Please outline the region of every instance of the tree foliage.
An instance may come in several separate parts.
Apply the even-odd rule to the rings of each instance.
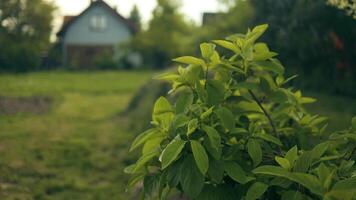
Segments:
[[[289,69],[287,73],[297,74],[305,78],[293,81],[293,84],[299,87],[308,89],[319,90],[346,95],[356,95],[353,85],[355,85],[356,69],[355,48],[356,20],[334,7],[329,5],[332,1],[340,7],[350,8],[355,7],[349,1],[315,0],[282,0],[278,1],[272,0],[220,0],[223,4],[229,7],[228,11],[218,18],[216,22],[205,26],[201,34],[199,41],[205,41],[209,38],[214,37],[220,37],[237,32],[243,31],[246,27],[267,22],[270,26],[270,31],[262,37],[271,47],[280,53],[280,58],[284,60]]]
[[[345,10],[346,13],[351,16],[355,19],[356,19],[356,1],[352,0],[327,0],[327,3],[331,5],[335,6],[340,9]]]
[[[156,78],[172,83],[172,89],[169,94],[176,97],[172,104],[166,97],[159,97],[154,106],[152,116],[152,128],[137,137],[131,147],[131,151],[141,148],[141,156],[136,163],[126,168],[126,172],[133,175],[129,187],[143,180],[142,194],[145,199],[155,198],[164,199],[172,189],[178,190],[191,199],[213,200],[218,199],[228,200],[237,199],[253,200],[258,199],[318,199],[333,200],[356,199],[356,169],[355,165],[356,133],[356,117],[352,121],[352,127],[325,136],[326,118],[308,113],[304,108],[304,104],[313,103],[315,99],[303,97],[301,91],[285,86],[293,77],[285,77],[284,67],[276,57],[277,53],[270,50],[266,43],[256,41],[266,30],[268,25],[260,25],[244,34],[234,34],[222,40],[215,40],[210,43],[200,44],[201,57],[183,56],[173,60],[180,63],[177,73],[162,74]],[[215,46],[226,48],[230,53],[220,55]]]
[[[136,35],[129,45],[132,50],[141,53],[145,64],[153,66],[155,68],[164,68],[169,62],[169,58],[184,54],[182,52],[192,52],[193,50],[189,45],[191,37],[192,31],[191,25],[185,21],[182,14],[178,12],[179,4],[173,0],[157,0],[157,6],[154,10],[152,19],[150,20],[148,29],[141,32]]]
[[[50,36],[52,28],[53,12],[55,9],[51,3],[43,0],[0,0],[0,45],[1,43],[0,52],[0,71],[27,71],[36,68],[39,63],[41,54],[48,47],[50,40]]]
[[[130,13],[129,20],[130,20],[135,24],[139,31],[141,28],[141,18],[137,5],[134,5],[134,6],[131,11]]]
[[[327,5],[326,0],[317,0],[313,1],[307,0],[285,0],[281,1],[263,0],[251,0],[254,6],[256,15],[253,23],[255,24],[267,22],[270,26],[270,30],[264,37],[271,47],[280,53],[280,56],[288,66],[291,72],[306,77],[302,80],[296,80],[295,83],[299,86],[310,89],[324,90],[330,92],[341,93],[348,95],[356,95],[353,85],[355,84],[356,70],[355,65],[356,61],[355,56],[355,48],[356,20],[334,7]]]

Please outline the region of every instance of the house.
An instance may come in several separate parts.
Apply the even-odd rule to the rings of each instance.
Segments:
[[[117,51],[120,51],[119,46],[120,43],[127,41],[132,37],[136,30],[135,24],[125,18],[103,0],[91,0],[89,6],[81,13],[77,16],[65,16],[63,20],[63,24],[57,35],[62,48],[62,57],[63,66],[68,66],[80,69],[85,69],[93,67],[96,59],[102,55],[112,54]]]

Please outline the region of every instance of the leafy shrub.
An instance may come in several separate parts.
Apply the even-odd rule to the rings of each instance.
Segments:
[[[106,52],[104,52],[96,57],[94,62],[95,64],[95,69],[108,70],[116,69],[118,68],[117,64],[118,65],[113,58],[113,57],[112,53]]]
[[[328,135],[324,131],[327,125],[326,117],[312,116],[303,108],[303,104],[312,103],[314,99],[302,96],[300,91],[285,87],[286,83],[295,77],[284,78],[284,67],[275,57],[276,53],[269,50],[266,44],[255,41],[267,30],[267,25],[260,25],[244,34],[231,35],[225,40],[215,40],[211,43],[200,44],[202,58],[187,56],[177,58],[173,61],[185,64],[185,67],[178,67],[178,74],[163,74],[156,78],[173,83],[170,93],[176,95],[177,99],[173,105],[164,97],[160,97],[154,105],[152,117],[152,128],[139,135],[133,142],[130,152],[142,146],[142,155],[135,163],[124,170],[133,175],[128,187],[133,186],[143,179],[142,197],[165,199],[172,189],[176,189],[191,199],[214,200],[244,199],[248,200],[259,199],[322,199],[333,200],[356,199],[356,168],[354,164],[356,144],[356,118],[353,119],[351,128]],[[221,56],[215,49],[215,44],[231,51],[231,56]]]

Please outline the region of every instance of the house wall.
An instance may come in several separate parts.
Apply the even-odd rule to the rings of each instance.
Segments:
[[[111,55],[113,54],[114,48],[110,45],[95,45],[91,46],[87,45],[68,45],[66,49],[66,50],[68,54],[68,59],[67,63],[70,68],[75,69],[95,69],[95,67],[97,60],[100,56]]]
[[[63,66],[78,69],[88,69],[94,67],[96,59],[102,55],[109,52],[114,53],[114,48],[116,53],[121,52],[117,45],[123,42],[129,40],[132,34],[127,25],[111,12],[102,5],[98,4],[90,8],[71,24],[62,39],[63,51]],[[97,15],[104,16],[106,20],[106,28],[103,30],[94,30],[90,25],[92,17]]]
[[[126,25],[122,22],[118,20],[115,16],[106,9],[100,5],[92,7],[86,12],[69,27],[63,39],[64,45],[116,45],[120,43],[129,39],[132,35],[130,31]],[[98,15],[98,14],[106,17],[106,21],[107,25],[105,30],[99,31],[92,30],[90,27],[90,20],[92,16]]]

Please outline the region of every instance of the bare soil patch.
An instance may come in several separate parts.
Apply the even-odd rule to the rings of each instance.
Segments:
[[[38,114],[42,114],[48,112],[52,103],[53,103],[53,99],[51,97],[45,96],[41,96],[19,97],[14,97],[0,96],[0,115],[12,115],[20,113]]]

